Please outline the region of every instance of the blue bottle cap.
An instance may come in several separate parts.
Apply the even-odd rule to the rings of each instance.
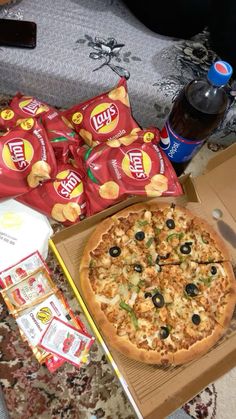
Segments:
[[[207,75],[208,80],[212,85],[217,86],[222,86],[226,84],[230,78],[233,72],[233,70],[230,64],[224,61],[216,61],[210,68]]]

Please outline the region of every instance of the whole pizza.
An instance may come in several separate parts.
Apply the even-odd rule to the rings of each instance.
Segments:
[[[107,341],[111,346],[132,359],[151,364],[181,364],[203,355],[223,335],[230,322],[236,302],[236,282],[225,244],[209,224],[184,208],[171,204],[143,203],[129,207],[100,223],[91,236],[84,250],[80,268],[80,282],[85,301]]]

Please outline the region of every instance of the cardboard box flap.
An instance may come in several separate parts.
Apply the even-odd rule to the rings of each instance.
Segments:
[[[225,163],[230,159],[236,154],[236,143],[233,144],[225,149],[219,153],[216,154],[216,156],[211,158],[207,164],[206,168],[205,173],[209,172],[216,168],[218,166]]]
[[[203,356],[185,365],[164,367],[143,364],[128,358],[108,346],[109,352],[108,358],[113,366],[117,366],[119,374],[117,374],[125,390],[127,395],[131,395],[130,401],[141,413],[137,416],[147,419],[163,418],[190,399],[201,390],[235,365],[236,355],[236,313],[227,332],[221,340]],[[229,246],[234,264],[236,263],[236,200],[234,190],[234,181],[236,173],[236,144],[218,155],[211,161],[205,174],[193,179],[189,176],[182,178],[185,195],[177,198],[160,198],[161,201],[175,202],[192,210],[196,215],[205,219],[216,229],[227,242]],[[52,241],[56,250],[56,254],[73,289],[76,289],[78,301],[83,300],[80,294],[80,284],[79,271],[80,261],[85,243],[98,222],[123,208],[140,200],[138,197],[127,200],[54,235]],[[90,314],[89,322],[93,330],[97,330],[102,338],[102,332],[96,327],[96,319],[92,319]],[[222,214],[221,220],[217,220],[212,217],[212,212],[218,208]],[[88,312],[85,302],[82,303],[85,307]],[[197,199],[199,195],[201,202]]]
[[[229,212],[234,219],[236,219],[236,184],[235,186],[236,178],[236,144],[233,145],[220,153],[209,161],[206,172],[203,176],[205,181],[214,191],[225,207]],[[198,180],[197,178],[196,184],[198,184]]]

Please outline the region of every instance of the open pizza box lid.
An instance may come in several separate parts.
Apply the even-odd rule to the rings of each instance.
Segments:
[[[112,348],[108,347],[102,336],[102,332],[98,329],[85,304],[80,293],[79,274],[79,265],[84,246],[90,234],[100,221],[123,208],[141,200],[136,198],[131,198],[77,224],[63,230],[53,236],[50,243],[51,247],[59,261],[70,284],[75,293],[79,303],[84,311],[93,333],[101,344],[119,379],[138,417],[152,419],[165,417],[186,402],[191,399],[210,383],[214,381],[236,365],[236,315],[232,319],[230,327],[224,337],[204,356],[183,366],[172,367],[162,367],[143,364],[132,360],[117,352]],[[236,168],[236,143],[218,154],[210,161],[204,174],[194,179],[186,175],[182,179],[185,195],[175,200],[162,197],[161,202],[165,201],[176,202],[187,207],[198,215],[206,219],[218,232],[226,242],[232,256],[232,262],[236,266],[236,195],[235,190]],[[220,214],[221,218],[216,219],[212,217],[213,210],[218,210],[215,214]]]

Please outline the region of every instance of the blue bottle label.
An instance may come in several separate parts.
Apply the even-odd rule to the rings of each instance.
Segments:
[[[192,140],[186,139],[175,133],[170,126],[168,120],[160,133],[161,140],[160,138],[160,146],[165,152],[170,160],[177,163],[188,161],[193,157],[203,144],[204,140]]]

